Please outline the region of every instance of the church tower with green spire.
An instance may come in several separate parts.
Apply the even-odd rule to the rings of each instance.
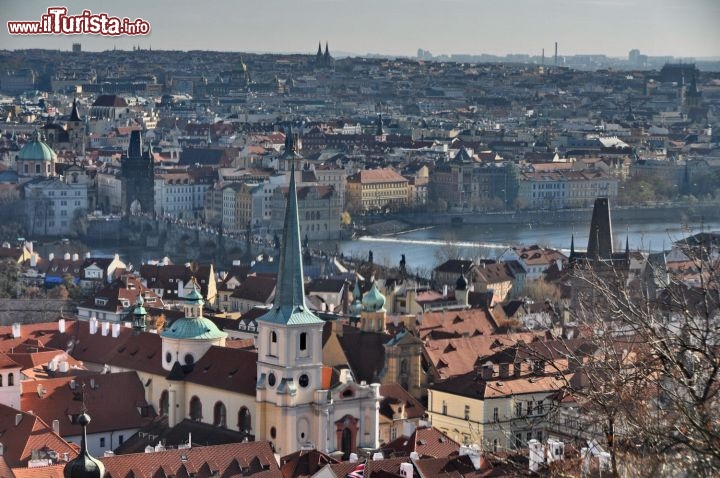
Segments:
[[[313,441],[317,434],[313,406],[315,391],[322,388],[322,333],[324,322],[309,310],[305,302],[304,282],[294,162],[291,167],[287,206],[285,215],[279,263],[279,272],[272,309],[258,319],[258,338],[257,387],[256,398],[261,419],[258,429],[261,438],[270,440],[279,454],[292,453],[304,443]]]

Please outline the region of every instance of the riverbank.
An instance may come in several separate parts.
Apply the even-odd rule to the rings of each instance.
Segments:
[[[529,226],[557,224],[573,224],[582,229],[584,223],[589,227],[592,212],[592,208],[574,209],[495,212],[478,212],[432,213],[428,212],[406,213],[397,213],[363,217],[359,222],[373,235],[397,234],[439,225],[457,226],[462,225],[520,225]],[[712,221],[720,219],[720,204],[716,202],[706,202],[702,203],[667,203],[648,206],[616,206],[612,208],[611,215],[613,220],[622,222],[647,221],[662,221],[668,223],[676,222],[678,227],[692,222]],[[374,226],[392,222],[394,230],[378,233]],[[405,223],[405,228],[398,227],[397,223]]]

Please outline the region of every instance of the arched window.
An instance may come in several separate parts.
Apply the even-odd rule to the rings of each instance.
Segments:
[[[276,332],[271,330],[270,334],[269,339],[269,355],[274,356],[278,356],[278,337]]]
[[[0,374],[0,387],[4,386],[3,385],[3,376],[4,375]]]
[[[194,421],[202,421],[202,404],[200,400],[197,396],[193,396],[190,401],[190,419]]]
[[[222,401],[217,401],[214,407],[214,414],[213,425],[218,426],[225,428],[227,424],[226,421],[226,408]]]
[[[407,374],[408,372],[408,360],[406,359],[402,359],[401,361],[400,370],[401,374]]]
[[[250,412],[247,408],[243,406],[239,411],[238,416],[238,429],[242,432],[248,432],[252,429],[251,424],[251,416]]]
[[[159,405],[159,414],[162,416],[168,415],[169,411],[169,394],[167,390],[163,390],[161,394]]]
[[[14,375],[13,373],[9,373],[8,376],[8,386],[13,386],[14,384]]]

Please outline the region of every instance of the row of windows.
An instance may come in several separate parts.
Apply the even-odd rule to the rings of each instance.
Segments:
[[[217,401],[213,408],[213,425],[225,428],[227,428],[227,410],[225,404],[221,401]],[[237,428],[242,432],[250,432],[252,428],[251,419],[251,414],[248,408],[243,406],[239,410],[238,415]],[[189,415],[191,420],[196,421],[203,421],[203,408],[202,403],[199,397],[193,396],[189,402]],[[167,416],[169,408],[169,394],[167,390],[163,390],[160,398],[159,409],[161,415]]]
[[[7,386],[14,386],[14,373],[9,373],[7,376]],[[4,386],[3,385],[3,376],[4,375],[0,374],[0,387]]]

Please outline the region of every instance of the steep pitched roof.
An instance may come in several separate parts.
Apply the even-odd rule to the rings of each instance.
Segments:
[[[32,456],[32,452],[36,450],[54,450],[61,458],[66,452],[71,460],[77,455],[77,450],[58,435],[40,418],[34,414],[28,413],[0,404],[0,440],[4,446],[3,458],[10,467],[26,466]]]
[[[88,433],[93,433],[142,427],[154,414],[151,407],[142,409],[148,405],[145,399],[144,388],[135,371],[110,374],[100,374],[83,378],[82,382],[86,384],[85,393],[85,403],[89,413],[93,418],[88,428]],[[21,407],[25,410],[30,410],[49,424],[54,419],[60,419],[60,435],[65,436],[76,436],[81,434],[81,426],[72,422],[71,417],[80,413],[82,403],[78,399],[81,393],[80,380],[66,377],[33,381],[23,381],[21,385]]]

